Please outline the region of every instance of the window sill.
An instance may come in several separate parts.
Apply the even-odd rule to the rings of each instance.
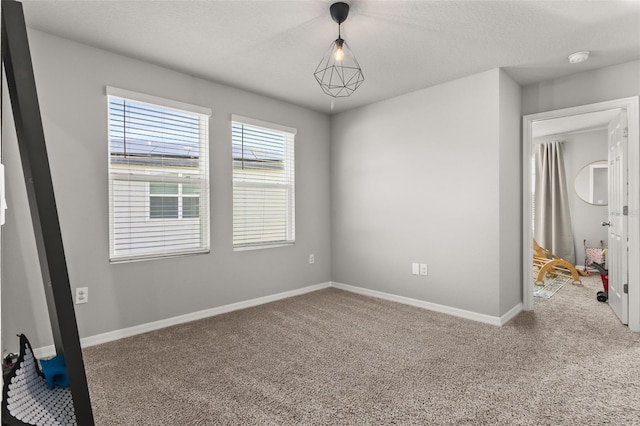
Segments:
[[[295,244],[295,242],[282,242],[284,243],[261,244],[241,246],[234,246],[233,250],[234,252],[241,251],[246,251],[264,249],[283,247],[291,246]]]
[[[123,256],[110,259],[110,264],[116,264],[137,262],[153,260],[158,260],[171,258],[188,256],[206,254],[210,254],[210,249],[203,249],[201,250],[197,250],[174,253],[160,254],[141,255]]]

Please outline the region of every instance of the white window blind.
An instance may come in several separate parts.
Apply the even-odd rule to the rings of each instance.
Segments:
[[[233,243],[235,249],[256,248],[295,243],[295,188],[294,143],[296,129],[233,115],[232,120],[233,186]]]
[[[107,87],[109,109],[109,203],[110,261],[137,260],[204,252],[209,252],[209,184],[208,161],[208,122],[211,113],[209,109],[119,89]]]

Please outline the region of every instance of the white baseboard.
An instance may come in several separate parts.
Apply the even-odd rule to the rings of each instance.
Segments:
[[[504,325],[512,319],[516,317],[523,309],[523,303],[519,303],[511,309],[506,313],[500,317],[500,325]]]
[[[37,359],[45,359],[53,357],[57,355],[54,345],[50,345],[46,346],[37,348],[33,348],[33,356]]]
[[[327,282],[298,289],[204,310],[122,329],[81,338],[81,347],[88,347],[180,324],[210,317],[234,311],[264,304],[331,287],[363,295],[396,302],[429,310],[497,326],[502,326],[517,315],[523,308],[522,302],[515,306],[501,317],[491,316],[438,304],[354,286],[336,282]],[[34,356],[38,359],[49,358],[56,355],[54,344],[34,349]]]
[[[80,339],[81,347],[88,347],[144,333],[171,326],[206,318],[234,311],[264,304],[300,295],[330,287],[331,283],[327,282],[276,294],[208,309],[148,323],[113,331],[86,337]],[[35,357],[39,359],[52,357],[56,355],[55,345],[50,345],[44,347],[34,348],[33,352]]]
[[[396,302],[425,309],[454,316],[498,326],[501,326],[517,315],[522,309],[522,302],[513,308],[501,317],[492,316],[433,303],[424,301],[417,299],[377,291],[336,282],[331,282],[332,287],[359,294]]]

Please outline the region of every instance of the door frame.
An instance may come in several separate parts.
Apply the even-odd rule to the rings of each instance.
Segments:
[[[533,138],[532,133],[534,123],[545,120],[616,109],[626,109],[628,120],[628,166],[629,174],[628,191],[629,219],[628,217],[629,259],[640,259],[640,121],[639,98],[638,96],[532,114],[523,116],[523,173],[522,177],[523,191],[523,270],[522,274],[523,280],[523,310],[532,310],[534,306],[533,293],[531,286],[533,278],[532,262],[533,254],[532,243],[533,239],[532,220],[532,197],[533,191],[531,179],[532,169]],[[628,271],[629,329],[640,333],[640,262],[629,262]]]

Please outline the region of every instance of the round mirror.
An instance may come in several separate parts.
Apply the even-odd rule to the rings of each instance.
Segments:
[[[576,194],[584,201],[590,204],[603,206],[608,204],[608,166],[607,161],[601,160],[586,165],[576,174],[574,187]]]

